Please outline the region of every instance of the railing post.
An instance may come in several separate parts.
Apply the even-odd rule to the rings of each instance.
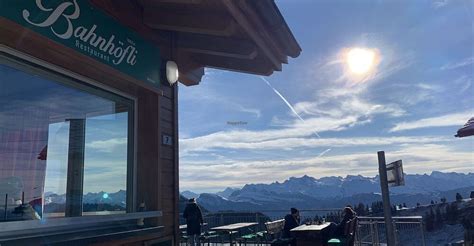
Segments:
[[[369,223],[368,224],[370,229],[370,233],[372,244],[373,245],[377,245],[374,243],[376,243],[375,239],[374,228],[373,222],[369,220]]]
[[[395,245],[399,245],[399,229],[398,231],[397,226],[395,220],[392,220],[392,227],[394,231],[394,241]]]
[[[424,233],[423,219],[421,219],[419,224],[420,224],[421,233],[422,239],[422,246],[426,246],[425,238]]]
[[[360,227],[361,227],[358,223],[356,230],[356,234],[355,236],[357,243],[358,241],[357,245],[360,246],[362,245],[361,240],[362,240],[360,234],[361,232]]]
[[[375,242],[376,244],[374,245],[380,245],[379,237],[378,228],[378,223],[376,220],[375,223],[373,223],[375,227]]]

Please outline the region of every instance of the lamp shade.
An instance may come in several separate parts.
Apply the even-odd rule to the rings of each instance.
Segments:
[[[167,61],[166,64],[166,76],[167,80],[171,85],[177,82],[179,77],[179,72],[177,64],[173,61]]]

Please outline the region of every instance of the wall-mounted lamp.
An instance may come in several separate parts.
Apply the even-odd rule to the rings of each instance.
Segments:
[[[178,81],[179,75],[179,73],[177,64],[173,61],[167,61],[166,64],[166,76],[167,80],[171,86],[172,85],[174,84]]]

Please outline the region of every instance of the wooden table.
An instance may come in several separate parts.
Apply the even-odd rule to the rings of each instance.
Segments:
[[[250,222],[252,223],[238,223],[221,226],[212,228],[210,229],[216,231],[226,232],[229,234],[230,244],[231,246],[233,242],[232,239],[232,237],[233,231],[237,231],[244,228],[258,225],[258,223]]]
[[[320,225],[302,225],[292,229],[290,231],[295,235],[297,243],[298,246],[315,245],[313,246],[321,245],[325,245],[328,243],[323,239],[325,239],[322,234],[322,232],[326,229],[327,229],[330,224],[329,222],[325,222],[327,223],[323,223]]]
[[[182,230],[188,229],[187,228],[187,224],[181,224],[183,225],[179,225],[179,229]],[[203,227],[207,226],[209,224],[207,223],[203,223],[202,226]]]

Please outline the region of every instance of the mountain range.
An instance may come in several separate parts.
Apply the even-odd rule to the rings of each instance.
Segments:
[[[112,205],[117,205],[122,207],[126,207],[126,190],[120,190],[114,193],[107,193],[102,191],[100,192],[89,192],[83,196],[83,204],[100,204],[104,203]],[[66,201],[66,195],[64,194],[59,195],[52,192],[45,192],[45,205],[52,204],[64,204]]]
[[[292,177],[282,182],[276,182],[269,184],[248,184],[239,189],[233,188],[228,188],[221,192],[200,194],[197,200],[202,206],[211,211],[223,211],[228,210],[241,211],[273,209],[287,209],[291,207],[297,207],[302,209],[331,208],[343,207],[348,204],[362,203],[367,204],[381,200],[379,176],[369,177],[349,175],[345,177],[325,177],[317,179],[306,175],[301,177]],[[470,191],[474,190],[474,173],[457,173],[453,172],[447,173],[434,171],[430,174],[405,174],[405,186],[390,187],[392,204],[405,203],[410,206],[428,203],[432,200],[436,201],[444,197],[450,200],[454,200],[454,196],[458,192],[464,196],[469,196]],[[185,197],[192,193],[188,191],[181,193]],[[197,197],[197,193],[193,193],[193,197]]]

